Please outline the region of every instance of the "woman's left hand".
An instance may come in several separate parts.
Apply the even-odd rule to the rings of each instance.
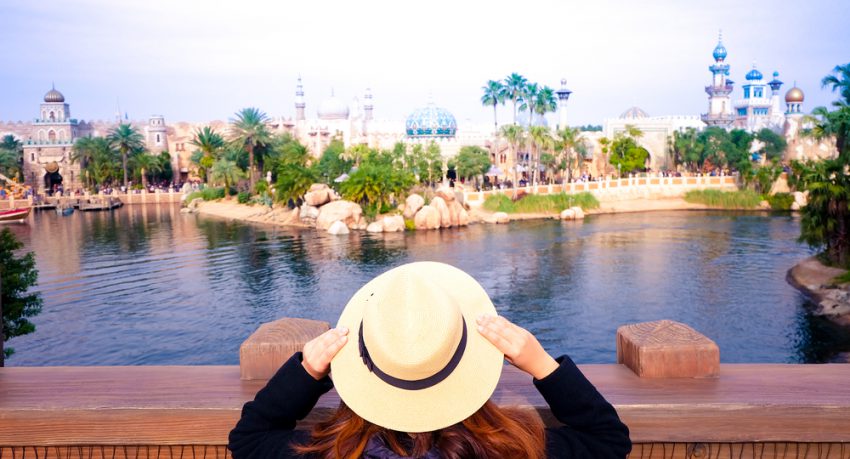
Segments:
[[[330,363],[333,358],[345,344],[347,340],[348,329],[345,327],[338,327],[329,330],[305,344],[302,353],[303,357],[302,361],[302,365],[309,374],[316,380],[320,380],[327,376],[330,370]]]

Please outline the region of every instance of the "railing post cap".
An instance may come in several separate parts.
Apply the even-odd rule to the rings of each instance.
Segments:
[[[719,348],[712,340],[685,324],[669,320],[661,320],[620,326],[617,331],[617,362],[627,366],[640,377],[655,378],[667,378],[684,377],[695,378],[716,377],[719,373]]]
[[[307,319],[293,318],[283,318],[259,326],[257,330],[240,345],[240,376],[242,380],[265,379],[271,378],[280,366],[295,353],[303,349],[304,344],[328,330],[331,326],[326,322]]]

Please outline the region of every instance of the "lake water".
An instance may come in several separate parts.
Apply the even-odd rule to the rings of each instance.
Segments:
[[[475,225],[461,229],[372,235],[358,232],[339,237],[309,230],[234,223],[211,217],[181,214],[175,205],[126,206],[112,213],[77,213],[65,218],[49,212],[32,215],[28,225],[8,225],[36,256],[44,311],[34,319],[37,332],[7,342],[18,351],[6,365],[238,364],[238,345],[262,323],[282,317],[301,317],[334,322],[351,295],[366,282],[386,269],[415,260],[444,261],[467,271],[481,283],[503,315],[534,332],[551,353],[568,353],[581,363],[610,363],[615,361],[615,332],[623,324],[669,318],[689,324],[719,343],[722,362],[818,362],[828,360],[834,352],[850,349],[847,334],[806,312],[804,297],[784,281],[787,269],[812,252],[796,242],[800,224],[797,216],[718,212],[663,212],[590,216],[584,222],[530,221],[499,225]]]

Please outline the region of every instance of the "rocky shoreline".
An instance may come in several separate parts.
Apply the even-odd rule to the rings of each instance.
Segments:
[[[850,326],[850,284],[836,284],[834,279],[838,276],[844,274],[846,270],[827,266],[820,262],[814,255],[802,261],[789,270],[786,277],[790,284],[808,296],[816,306],[813,310],[813,314],[824,317],[837,324],[844,326]]]

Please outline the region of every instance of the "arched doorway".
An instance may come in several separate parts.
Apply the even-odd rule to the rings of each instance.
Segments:
[[[45,169],[44,182],[45,190],[48,194],[52,194],[59,189],[63,182],[63,178],[59,172],[59,165],[54,161],[45,165]]]

